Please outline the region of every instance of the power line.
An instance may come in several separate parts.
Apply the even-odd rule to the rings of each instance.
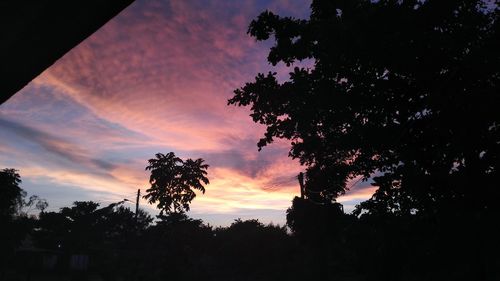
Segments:
[[[296,176],[293,176],[293,177],[280,180],[280,181],[273,182],[270,184],[266,186],[262,187],[262,189],[269,190],[274,190],[284,185],[290,184],[296,180]]]

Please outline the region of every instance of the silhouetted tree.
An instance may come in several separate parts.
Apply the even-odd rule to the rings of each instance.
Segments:
[[[2,221],[11,219],[15,216],[28,216],[33,208],[43,212],[48,206],[47,201],[36,195],[31,195],[26,202],[25,199],[28,193],[19,186],[22,181],[18,172],[14,169],[7,169],[7,168],[0,171],[0,219]]]
[[[90,201],[75,201],[71,207],[62,207],[59,212],[45,212],[40,214],[36,236],[40,247],[49,249],[62,250],[72,252],[86,252],[104,247],[109,248],[109,244],[122,247],[127,243],[126,239],[132,239],[147,228],[152,221],[152,217],[141,209],[136,220],[135,215],[130,209],[121,206],[122,202],[114,203],[100,209],[98,203]]]
[[[11,266],[9,262],[12,258],[14,250],[21,240],[22,238],[17,225],[14,220],[14,216],[22,205],[23,199],[26,194],[19,185],[21,181],[20,177],[16,170],[12,169],[4,169],[0,171],[0,254],[1,252],[0,261],[0,279],[5,274],[5,270]]]
[[[290,155],[308,167],[306,188],[326,197],[335,197],[346,190],[346,181],[357,176],[367,179],[376,173],[386,176],[374,179],[381,188],[400,200],[407,197],[412,199],[401,203],[402,212],[434,212],[437,207],[452,204],[472,206],[477,210],[493,209],[498,193],[500,142],[500,115],[498,109],[500,88],[499,15],[498,2],[474,0],[444,1],[437,0],[377,1],[361,0],[345,1],[317,0],[312,2],[310,19],[303,20],[279,16],[267,11],[251,22],[248,33],[260,41],[274,37],[276,43],[269,52],[268,61],[274,65],[281,62],[290,66],[298,61],[309,60],[315,64],[312,68],[296,67],[291,71],[289,81],[279,83],[275,73],[258,74],[255,80],[236,90],[228,104],[251,107],[253,120],[267,126],[267,131],[258,144],[259,149],[272,142],[275,137],[292,140]]]
[[[123,206],[115,206],[112,211],[106,214],[104,219],[107,225],[106,236],[110,239],[119,240],[121,239],[126,240],[130,235],[134,235],[138,232],[142,232],[146,230],[153,221],[151,215],[142,209],[139,209],[137,215],[128,208]],[[127,241],[122,241],[125,243]]]
[[[4,169],[0,171],[0,254],[0,278],[2,280],[5,270],[13,266],[14,256],[16,250],[34,227],[35,223],[35,216],[30,214],[31,208],[34,207],[39,210],[43,211],[47,206],[47,202],[35,195],[31,196],[28,201],[24,201],[27,194],[20,186],[21,182],[21,178],[16,169]]]
[[[24,216],[28,216],[33,209],[33,208],[41,212],[42,212],[48,207],[48,203],[46,199],[41,198],[37,195],[31,195],[28,200],[23,202],[23,205],[19,213],[19,214]]]
[[[15,169],[4,169],[0,171],[0,219],[3,223],[5,221],[11,220],[14,215],[18,213],[23,204],[26,193],[19,185],[21,182],[20,176]]]
[[[500,115],[497,108],[500,103],[500,43],[499,1],[381,0],[312,0],[310,17],[305,20],[279,16],[269,11],[263,12],[250,25],[248,33],[259,41],[274,39],[275,44],[270,49],[268,61],[275,66],[280,63],[293,68],[287,81],[279,82],[277,73],[259,73],[253,81],[236,90],[227,104],[250,107],[253,121],[265,125],[267,130],[257,146],[260,150],[277,138],[291,140],[290,156],[306,166],[304,199],[295,198],[287,216],[287,222],[300,244],[302,263],[296,263],[309,279],[336,280],[403,280],[476,279],[493,280],[497,273],[499,244],[494,237],[499,235],[493,222],[498,220],[497,200],[498,196],[500,141]],[[358,205],[353,216],[343,214],[334,200],[349,188],[346,182],[358,177],[366,180],[371,177],[378,188],[371,199]]]
[[[204,184],[209,184],[206,171],[209,166],[204,164],[204,160],[200,158],[195,160],[189,159],[184,161],[178,157],[172,152],[165,154],[157,153],[155,158],[148,160],[149,164],[145,169],[151,171],[150,181],[151,187],[145,191],[148,193],[143,197],[150,203],[154,204],[158,202],[157,206],[160,210],[160,215],[180,212],[189,211],[189,205],[196,195],[193,189],[199,190],[204,193],[205,189]]]
[[[96,211],[98,210],[99,204],[91,201],[75,201],[71,207],[62,207],[59,212],[45,212],[41,214],[39,219],[37,235],[39,246],[49,249],[66,251],[71,254],[78,253],[88,253],[90,248],[103,241],[104,234],[98,229],[99,225],[103,225],[101,218]]]
[[[59,212],[42,212],[33,235],[37,247],[44,249],[57,251],[67,257],[73,254],[89,254],[92,268],[108,279],[112,280],[132,273],[137,270],[138,259],[143,257],[140,248],[142,239],[153,220],[148,213],[140,209],[138,215],[122,205],[122,201],[100,208],[98,203],[90,201],[75,201],[72,206],[61,208]]]

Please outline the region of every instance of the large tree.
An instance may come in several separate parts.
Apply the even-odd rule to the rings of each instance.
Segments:
[[[344,193],[348,187],[345,182],[356,177],[367,179],[375,175],[375,184],[380,187],[374,201],[366,207],[409,213],[434,209],[438,202],[465,202],[480,209],[493,205],[499,176],[500,134],[500,115],[497,110],[500,102],[499,2],[474,0],[443,1],[439,0],[374,1],[366,0],[314,0],[311,5],[310,19],[304,20],[279,16],[267,11],[251,22],[248,33],[259,41],[274,37],[275,44],[269,52],[268,61],[275,66],[280,62],[290,66],[304,60],[313,61],[314,67],[294,67],[287,82],[279,83],[276,73],[258,74],[255,80],[234,91],[234,97],[227,103],[242,106],[251,106],[253,120],[267,126],[267,130],[257,146],[261,148],[280,138],[291,140],[290,156],[298,159],[306,168],[306,193],[313,194],[325,203]]]
[[[189,211],[189,205],[196,195],[193,189],[199,190],[204,193],[205,189],[204,185],[209,184],[209,180],[206,176],[208,167],[201,158],[194,160],[190,159],[184,160],[176,156],[172,151],[166,154],[157,153],[155,158],[148,160],[149,164],[145,169],[151,171],[150,181],[151,187],[145,191],[148,193],[143,197],[153,204],[157,203],[157,206],[160,210],[160,215]]]

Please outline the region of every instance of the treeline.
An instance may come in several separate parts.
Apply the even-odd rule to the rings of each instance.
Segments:
[[[57,212],[40,212],[39,217],[17,216],[12,218],[10,225],[24,225],[23,229],[15,232],[9,232],[13,238],[9,241],[1,240],[4,247],[10,250],[3,252],[2,275],[7,280],[36,279],[43,275],[47,279],[67,278],[77,280],[90,280],[97,277],[103,280],[195,280],[201,278],[212,280],[274,280],[282,278],[284,274],[292,276],[294,253],[294,240],[289,236],[285,227],[270,224],[265,225],[256,220],[236,220],[228,227],[213,227],[200,220],[189,218],[184,212],[162,216],[154,223],[152,217],[141,209],[137,216],[128,208],[115,203],[101,208],[98,203],[87,201],[76,201],[72,206],[62,208]],[[48,257],[54,257],[58,260],[50,266],[43,262]],[[84,260],[78,264],[74,264],[75,257]]]
[[[64,278],[75,280],[183,280],[314,280],[499,280],[498,234],[495,212],[473,212],[466,209],[446,209],[431,216],[416,214],[383,213],[345,214],[339,204],[319,204],[305,198],[296,197],[287,213],[287,226],[266,225],[256,220],[236,220],[228,227],[213,227],[200,220],[190,218],[183,212],[161,215],[155,219],[142,210],[136,214],[120,202],[105,206],[89,201],[78,201],[55,212],[41,211],[38,216],[30,216],[16,206],[2,205],[2,212],[9,215],[2,218],[2,275],[5,280],[37,280]],[[12,203],[27,195],[20,192]],[[47,256],[58,260],[47,265]],[[3,183],[2,196],[9,186]],[[75,258],[80,260],[75,269]]]

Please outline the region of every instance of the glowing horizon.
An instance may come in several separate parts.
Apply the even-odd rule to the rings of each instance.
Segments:
[[[246,34],[249,22],[267,8],[279,14],[305,18],[309,15],[308,1],[202,1],[183,1],[161,2],[138,0],[128,8],[67,54],[0,107],[0,168],[14,168],[19,170],[23,181],[22,188],[49,201],[49,211],[70,205],[72,201],[92,200],[105,204],[126,198],[135,199],[134,194],[139,187],[144,192],[148,187],[148,174],[144,169],[148,160],[158,153],[175,152],[180,158],[203,158],[210,166],[209,171],[210,184],[205,195],[199,194],[193,201],[189,215],[215,225],[226,225],[237,218],[257,218],[264,222],[285,223],[285,211],[299,191],[296,175],[304,169],[298,162],[288,157],[289,144],[285,141],[278,141],[258,152],[256,144],[265,129],[252,122],[247,109],[225,105],[233,90],[252,80],[258,72],[276,71],[285,75],[288,69],[282,65],[271,67],[266,60],[269,44],[256,42]],[[339,199],[349,210],[358,202],[368,198],[374,192],[368,183],[357,185],[350,193]],[[141,205],[154,212],[154,207],[141,200]]]

